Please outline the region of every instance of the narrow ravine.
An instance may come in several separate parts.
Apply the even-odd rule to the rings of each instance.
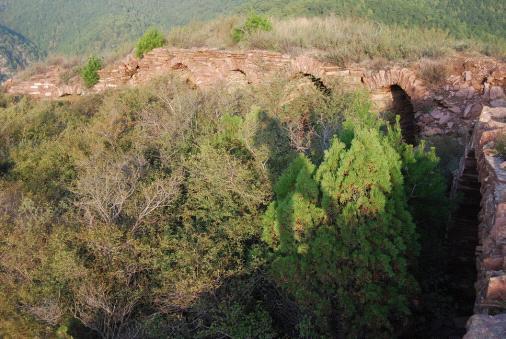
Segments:
[[[467,149],[461,175],[456,184],[456,200],[457,204],[448,228],[448,267],[447,271],[449,282],[448,290],[454,315],[454,328],[449,330],[448,333],[441,333],[447,337],[462,337],[466,332],[465,327],[467,320],[473,313],[473,308],[475,300],[475,283],[477,278],[476,263],[476,247],[478,243],[478,230],[481,195],[474,149]]]

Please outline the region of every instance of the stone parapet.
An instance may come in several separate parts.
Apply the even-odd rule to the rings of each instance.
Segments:
[[[479,229],[479,245],[477,249],[477,265],[478,277],[475,285],[476,289],[475,315],[468,321],[468,333],[465,338],[495,338],[498,333],[503,333],[499,337],[504,338],[506,334],[506,314],[500,314],[506,312],[506,162],[494,153],[495,139],[500,135],[506,133],[506,107],[484,107],[476,126],[473,138],[473,143],[478,163],[478,170],[482,196]]]
[[[394,65],[381,70],[374,70],[358,65],[345,68],[323,62],[307,55],[295,57],[274,52],[258,50],[240,51],[232,51],[212,49],[189,49],[159,48],[147,53],[140,61],[131,55],[101,70],[99,83],[89,90],[84,87],[78,77],[71,79],[68,84],[62,84],[59,67],[51,67],[45,72],[24,80],[15,78],[8,81],[4,86],[7,93],[29,95],[40,98],[55,99],[69,95],[80,95],[100,92],[125,86],[136,86],[145,84],[157,77],[168,75],[180,78],[195,87],[207,88],[219,84],[230,86],[257,84],[270,79],[279,74],[296,79],[302,75],[317,81],[316,85],[320,87],[337,82],[346,90],[365,89],[370,92],[374,108],[378,111],[388,111],[393,105],[392,86],[398,86],[405,91],[413,105],[416,128],[420,137],[430,137],[434,135],[456,134],[471,129],[484,105],[500,106],[506,104],[505,90],[506,84],[506,65],[491,58],[456,58],[447,61],[453,65],[455,70],[440,87],[427,86],[419,75],[419,66],[416,62],[408,68]]]

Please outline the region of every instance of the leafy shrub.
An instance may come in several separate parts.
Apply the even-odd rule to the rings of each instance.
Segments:
[[[81,71],[81,76],[85,83],[85,84],[88,88],[92,87],[99,82],[100,77],[99,76],[98,72],[102,67],[102,60],[95,56],[91,56],[86,64]]]
[[[247,18],[245,23],[239,28],[234,28],[232,35],[234,42],[238,43],[243,40],[245,36],[255,32],[262,31],[267,32],[272,31],[273,27],[271,21],[266,17],[256,14],[252,14]]]
[[[141,59],[144,55],[144,54],[156,48],[162,47],[166,41],[164,35],[160,31],[155,28],[152,28],[145,32],[145,33],[140,39],[137,44],[136,49],[136,56]]]
[[[365,333],[374,334],[387,333],[395,325],[391,320],[407,317],[407,299],[417,287],[407,269],[409,260],[416,254],[416,239],[415,226],[407,209],[407,201],[402,185],[401,163],[398,154],[375,129],[356,129],[349,150],[339,138],[334,140],[323,161],[318,168],[303,156],[297,157],[280,178],[274,190],[278,200],[270,205],[265,217],[263,239],[277,253],[272,268],[273,274],[289,291],[303,307],[314,308],[321,334],[331,334],[332,330],[324,327],[330,321],[331,309],[339,309],[349,337],[364,337]],[[330,270],[329,263],[336,263]],[[390,300],[387,305],[383,300]]]
[[[342,94],[336,90],[329,96],[311,90],[287,103],[288,79],[281,77],[235,93],[221,87],[191,90],[184,82],[169,78],[158,79],[146,88],[124,89],[70,101],[52,103],[24,98],[0,110],[0,167],[5,164],[0,181],[0,253],[13,253],[0,259],[0,332],[13,337],[49,337],[79,332],[81,337],[130,337],[137,332],[139,337],[238,337],[332,337],[340,331],[352,337],[389,337],[405,318],[415,285],[407,268],[418,247],[409,214],[422,215],[430,235],[444,218],[439,216],[441,202],[432,196],[436,193],[435,156],[402,147],[400,131],[393,137],[368,110],[369,102],[362,102],[363,94]],[[303,149],[306,154],[296,157],[294,149]],[[272,194],[277,198],[264,213]],[[81,319],[71,320],[76,311]]]
[[[497,155],[504,159],[506,159],[506,134],[504,133],[498,136],[495,142],[495,150],[497,153]]]

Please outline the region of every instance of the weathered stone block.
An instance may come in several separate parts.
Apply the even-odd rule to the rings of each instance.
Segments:
[[[479,314],[481,315],[475,315],[470,318],[467,324],[468,333],[462,339],[502,339],[506,337],[506,314],[502,314],[494,316],[485,315]]]
[[[487,301],[492,302],[492,301],[497,302],[506,301],[506,275],[501,275],[503,276],[498,276],[489,278],[486,296]]]

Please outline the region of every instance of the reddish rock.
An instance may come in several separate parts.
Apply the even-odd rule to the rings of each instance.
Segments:
[[[501,303],[506,301],[506,275],[501,275],[503,276],[491,277],[489,280],[486,296],[486,298],[488,301]]]
[[[497,270],[501,270],[503,268],[504,260],[505,259],[502,255],[497,257],[491,257],[483,259],[483,267],[487,270],[493,271]]]

